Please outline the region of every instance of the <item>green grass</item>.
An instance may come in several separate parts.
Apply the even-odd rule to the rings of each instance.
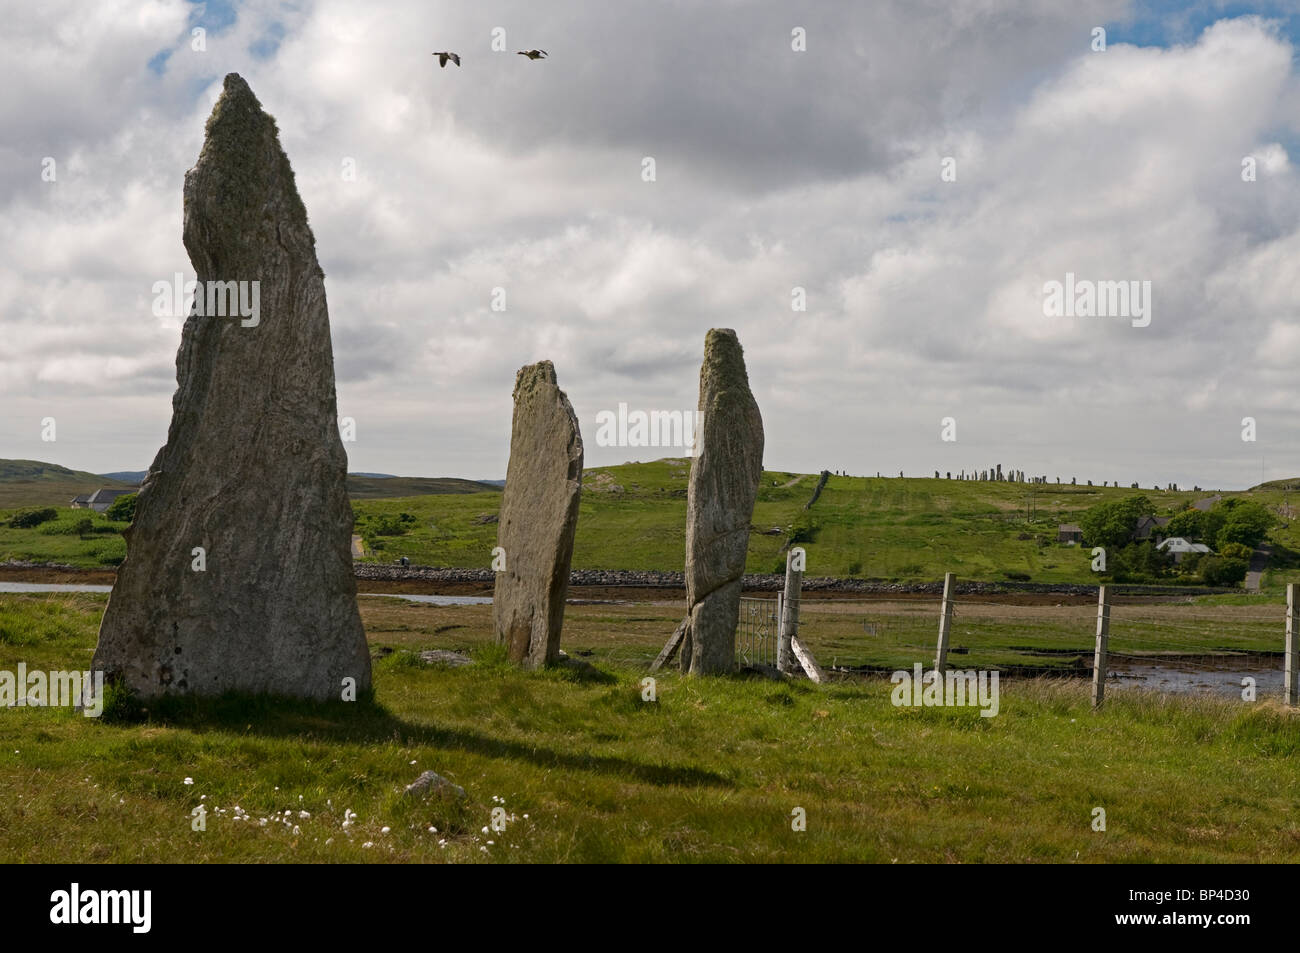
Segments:
[[[326,705],[234,698],[154,707],[142,720],[88,719],[67,710],[13,709],[0,716],[0,857],[21,862],[281,861],[426,862],[866,861],[871,862],[1295,862],[1300,856],[1293,757],[1300,749],[1295,716],[1269,703],[1247,704],[1115,692],[1101,713],[1089,711],[1085,683],[1006,682],[997,718],[980,718],[976,709],[895,709],[885,680],[816,686],[741,679],[685,679],[670,671],[659,676],[657,702],[642,701],[643,662],[679,610],[674,606],[572,606],[566,619],[565,648],[595,663],[603,677],[515,671],[488,647],[490,615],[483,607],[436,607],[364,598],[363,615],[373,647],[395,650],[376,664],[374,702]],[[0,597],[0,633],[30,617],[19,638],[0,638],[0,669],[86,667],[104,601],[103,595]],[[466,801],[406,802],[399,791],[427,768],[466,788]],[[438,669],[413,664],[409,652],[427,647],[469,650],[481,660],[470,668]],[[206,832],[191,830],[191,810],[201,802],[209,809]],[[490,831],[492,810],[503,805],[511,821],[503,833]],[[1091,830],[1093,808],[1106,809],[1107,831]],[[807,831],[791,831],[791,811],[806,810]],[[232,819],[236,804],[251,820]]]
[[[968,580],[1005,581],[1020,573],[1037,582],[1097,583],[1088,549],[1057,544],[1057,527],[1098,502],[1139,492],[1131,489],[1046,484],[1034,487],[1035,520],[1026,521],[1027,484],[921,479],[832,477],[812,510],[804,511],[818,476],[768,471],[763,474],[752,522],[747,572],[763,573],[783,570],[782,546],[797,531],[808,554],[808,574],[904,581],[936,580],[949,570]],[[689,464],[685,459],[587,469],[573,560],[574,569],[680,570],[684,564],[686,487]],[[401,536],[367,538],[381,546],[369,560],[386,563],[404,555],[417,564],[450,567],[489,567],[498,525],[480,521],[499,512],[500,492],[358,502],[362,514],[410,514],[418,518],[413,530]],[[1202,497],[1204,493],[1143,490],[1160,513],[1171,513]]]
[[[960,579],[994,582],[1028,578],[1034,582],[1095,584],[1090,549],[1056,543],[1058,523],[1075,522],[1083,511],[1101,501],[1133,495],[1135,489],[1048,484],[1033,486],[1034,520],[1025,519],[1030,484],[832,476],[814,508],[804,511],[818,476],[768,471],[763,474],[752,521],[747,571],[759,574],[783,570],[782,546],[796,535],[808,553],[808,575],[911,582],[936,580],[953,571]],[[684,565],[686,491],[689,460],[669,459],[586,470],[572,565],[576,569],[680,570]],[[434,495],[354,499],[369,554],[363,561],[390,563],[404,555],[417,565],[485,569],[490,567],[502,494],[498,491],[454,492],[479,486],[465,481],[425,481],[458,484]],[[0,511],[0,558],[60,562],[88,568],[110,566],[125,553],[120,537],[85,540],[37,530],[13,530],[2,524],[12,511]],[[1275,590],[1300,579],[1300,528],[1287,519],[1271,533],[1276,556],[1263,584]],[[1144,490],[1159,514],[1168,515],[1205,496],[1205,492]],[[367,518],[405,513],[416,518],[407,532],[392,537],[367,533]],[[1276,512],[1287,512],[1288,489],[1272,486],[1228,495],[1260,500]],[[402,490],[410,481],[371,480],[366,493]],[[88,512],[66,510],[61,526],[74,516]]]
[[[60,563],[85,568],[114,569],[126,556],[126,543],[122,533],[128,524],[108,520],[103,514],[87,509],[60,508],[58,518],[29,529],[15,529],[8,525],[8,518],[14,511],[0,511],[0,562],[11,560]],[[91,521],[91,531],[83,535],[77,531],[78,524],[87,519]]]

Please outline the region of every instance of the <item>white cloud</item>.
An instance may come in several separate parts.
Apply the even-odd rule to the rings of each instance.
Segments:
[[[523,362],[551,358],[585,425],[616,404],[677,408],[693,403],[703,334],[712,325],[738,329],[767,427],[768,463],[788,468],[920,473],[990,463],[1091,478],[1234,485],[1252,481],[1217,434],[1245,413],[1278,414],[1260,432],[1278,466],[1300,472],[1300,427],[1283,418],[1300,322],[1300,193],[1287,149],[1297,135],[1294,49],[1260,19],[1223,20],[1180,47],[1131,47],[1115,29],[1105,54],[1088,50],[1090,26],[1127,17],[1126,4],[1094,2],[1069,11],[1035,5],[811,4],[800,12],[810,51],[789,52],[790,14],[772,2],[646,10],[573,2],[540,12],[530,3],[361,5],[323,0],[291,10],[269,2],[245,3],[234,26],[210,34],[206,54],[190,51],[186,3],[46,5],[0,37],[0,53],[23,81],[0,89],[0,122],[16,132],[0,150],[0,397],[12,412],[0,424],[5,456],[49,456],[29,418],[54,404],[88,423],[65,451],[77,465],[109,469],[145,466],[168,422],[177,329],[149,314],[151,283],[191,272],[180,243],[181,177],[197,156],[204,122],[225,71],[239,70],[277,121],[317,238],[331,308],[341,410],[360,423],[353,468],[415,474],[503,475],[513,373]],[[1114,319],[1044,319],[1042,284],[1070,272],[1096,280],[1151,280],[1156,312],[1148,329]],[[553,55],[537,63],[487,49],[492,26],[506,25],[512,48],[539,43]],[[286,37],[269,60],[248,52],[279,21]],[[959,446],[939,446],[938,418],[959,415]],[[622,462],[629,452],[588,443],[588,463]],[[433,48],[460,50],[464,66],[438,69]],[[40,181],[42,155],[59,158],[59,182]],[[640,181],[641,156],[657,157],[659,181]],[[939,160],[957,157],[958,181],[940,182]],[[160,77],[143,65],[161,49],[173,49]],[[1258,182],[1240,181],[1244,155],[1258,157]],[[808,312],[790,311],[792,286],[807,288]],[[507,288],[508,311],[490,310],[493,287]],[[344,158],[356,160],[357,181],[342,178]]]

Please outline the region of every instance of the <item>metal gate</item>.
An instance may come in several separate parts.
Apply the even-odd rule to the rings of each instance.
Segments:
[[[741,598],[736,647],[736,660],[738,665],[762,665],[775,666],[777,661],[777,637],[780,599],[767,599]]]

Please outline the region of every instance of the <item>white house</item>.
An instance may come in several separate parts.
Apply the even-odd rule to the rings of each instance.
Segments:
[[[138,492],[138,488],[124,489],[110,489],[102,488],[91,494],[80,494],[69,503],[72,508],[81,509],[89,508],[101,513],[106,511],[118,497],[129,494]]]
[[[1173,554],[1175,563],[1180,563],[1183,557],[1188,554],[1197,553],[1207,554],[1213,552],[1207,545],[1200,543],[1192,543],[1182,537],[1171,537],[1166,539],[1157,546],[1158,550]]]

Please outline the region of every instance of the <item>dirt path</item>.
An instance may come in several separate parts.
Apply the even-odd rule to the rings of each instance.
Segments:
[[[1258,592],[1261,586],[1262,574],[1271,555],[1271,550],[1267,544],[1263,544],[1253,551],[1244,585],[1247,591]]]

